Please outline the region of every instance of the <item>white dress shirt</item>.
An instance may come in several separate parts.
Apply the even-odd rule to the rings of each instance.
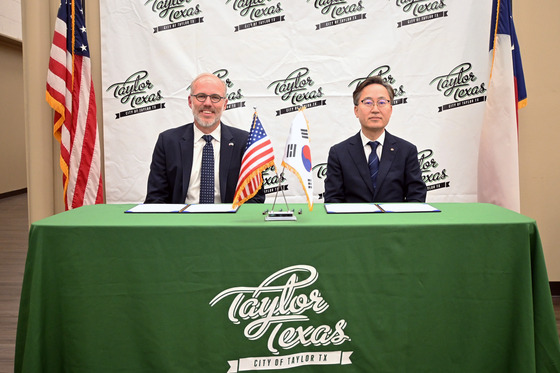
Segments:
[[[194,135],[193,160],[190,179],[185,203],[190,204],[198,204],[200,195],[200,178],[202,159],[202,154],[203,148],[206,143],[202,136],[205,135],[194,123],[193,125]],[[214,156],[214,199],[215,203],[221,203],[220,182],[219,176],[220,154],[221,124],[210,134],[213,137],[212,141]]]
[[[371,147],[369,144],[370,141],[376,141],[380,144],[377,147],[376,152],[380,162],[381,158],[383,145],[385,138],[385,131],[381,134],[379,138],[375,140],[371,140],[368,138],[360,131],[360,135],[362,140],[366,161],[368,161],[370,153],[371,153]]]

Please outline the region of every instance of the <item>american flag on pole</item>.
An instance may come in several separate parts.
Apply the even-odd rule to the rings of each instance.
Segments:
[[[518,151],[518,110],[526,105],[527,96],[521,62],[520,52],[513,21],[511,0],[493,0],[492,26],[490,32],[490,56],[492,61],[489,85],[480,142],[478,168],[478,201],[495,204],[519,212],[520,208],[520,197]]]
[[[292,123],[286,145],[282,165],[292,172],[298,179],[304,189],[307,199],[309,210],[312,211],[313,207],[313,185],[312,166],[311,153],[309,143],[309,127],[303,111],[306,107],[302,107],[298,112]]]
[[[238,207],[251,198],[258,192],[263,183],[262,172],[267,168],[274,165],[274,153],[272,144],[263,127],[258,117],[256,111],[253,116],[253,122],[250,130],[249,137],[242,160],[240,173],[233,202],[233,208]]]
[[[62,170],[65,206],[66,210],[90,204],[103,203],[103,189],[101,175],[101,163],[100,148],[97,124],[95,94],[92,80],[89,50],[86,33],[84,13],[81,0],[61,0],[55,27],[46,85],[46,100],[54,110],[54,136],[60,144],[60,166]]]

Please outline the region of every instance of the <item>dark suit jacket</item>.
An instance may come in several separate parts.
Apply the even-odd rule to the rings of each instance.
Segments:
[[[154,149],[148,182],[145,203],[185,203],[192,167],[194,139],[193,122],[186,125],[164,131],[159,136]],[[233,127],[227,126],[222,123],[221,128],[219,173],[220,177],[220,190],[222,203],[232,203],[236,188],[242,159],[248,138],[248,132]],[[264,203],[265,198],[263,188],[248,202]]]
[[[385,141],[383,145],[375,194],[373,188],[361,138],[359,133],[340,143],[330,148],[328,159],[324,198],[326,203],[359,202],[425,202],[427,189],[422,177],[417,154],[417,148],[409,142],[385,132]]]

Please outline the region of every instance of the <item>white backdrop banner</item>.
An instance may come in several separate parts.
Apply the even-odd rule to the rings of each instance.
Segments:
[[[290,127],[300,106],[306,107],[314,175],[314,202],[322,202],[328,150],[333,145],[358,132],[361,127],[353,112],[352,91],[367,76],[380,75],[394,87],[396,95],[388,131],[415,144],[428,192],[428,202],[476,202],[478,148],[490,72],[489,42],[492,1],[402,0],[135,0],[100,0],[106,203],[135,203],[144,201],[151,157],[158,133],[193,121],[187,100],[191,80],[202,72],[211,72],[223,79],[228,87],[228,107],[221,118],[224,123],[249,131],[255,107],[266,131],[272,140],[279,169]],[[289,202],[306,202],[305,193],[289,171],[281,183]],[[264,174],[268,203],[277,191],[278,179],[272,169]]]

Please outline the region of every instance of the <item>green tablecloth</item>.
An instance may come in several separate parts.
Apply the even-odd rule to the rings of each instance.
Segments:
[[[32,225],[20,307],[15,360],[16,372],[223,372],[281,369],[286,372],[556,372],[560,370],[560,349],[542,249],[535,220],[489,204],[434,204],[442,213],[326,214],[321,204],[310,213],[304,205],[292,207],[304,209],[297,222],[265,222],[262,213],[269,205],[244,205],[234,214],[124,214],[131,205],[107,205],[87,206],[46,218]]]

